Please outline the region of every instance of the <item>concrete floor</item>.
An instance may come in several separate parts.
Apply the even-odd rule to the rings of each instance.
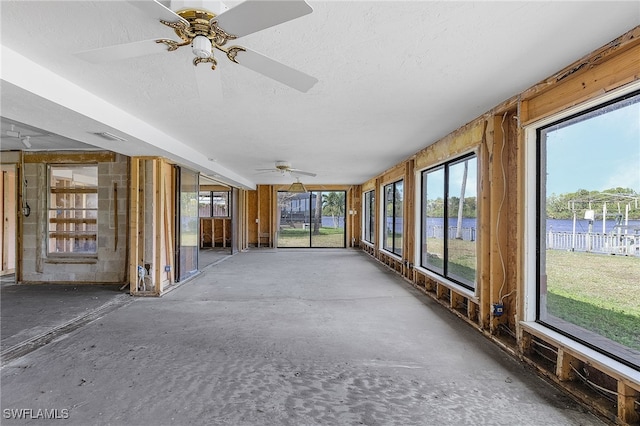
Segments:
[[[232,256],[161,298],[138,298],[3,366],[1,373],[2,424],[48,424],[41,419],[17,420],[9,417],[22,413],[30,418],[52,413],[64,418],[54,423],[76,425],[373,425],[602,425],[594,416],[507,355],[472,328],[358,250],[253,250]]]

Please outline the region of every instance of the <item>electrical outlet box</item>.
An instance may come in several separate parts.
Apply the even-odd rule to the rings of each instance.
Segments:
[[[502,316],[502,315],[504,312],[504,305],[499,303],[492,305],[492,312],[493,316],[497,317]]]

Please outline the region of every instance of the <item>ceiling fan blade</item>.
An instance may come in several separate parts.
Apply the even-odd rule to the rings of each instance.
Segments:
[[[254,1],[248,0],[220,14],[217,18],[218,26],[225,31],[230,34],[240,37],[298,18],[310,13],[314,10],[303,0],[267,1]]]
[[[138,57],[167,51],[167,46],[161,43],[156,43],[154,39],[136,42],[116,45],[95,49],[85,51],[77,52],[74,55],[89,62],[96,63],[102,63]]]
[[[214,106],[222,105],[223,97],[221,75],[220,69],[212,70],[210,65],[204,63],[195,66],[195,77],[198,89],[200,99],[207,105]]]
[[[302,92],[306,92],[312,88],[318,81],[318,79],[265,56],[249,49],[237,53],[236,60],[237,63],[277,81]]]
[[[184,21],[185,25],[189,23],[187,21],[159,2],[155,0],[129,0],[129,3],[143,11],[147,15],[156,20],[164,20],[170,22]]]
[[[290,169],[289,172],[294,175],[304,175],[313,177],[317,176],[315,173],[307,172],[295,169]]]

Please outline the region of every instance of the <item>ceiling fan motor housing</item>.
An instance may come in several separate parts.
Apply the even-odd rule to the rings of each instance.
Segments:
[[[192,51],[194,55],[200,58],[209,58],[213,56],[212,47],[212,43],[207,37],[202,35],[197,35],[199,36],[194,37],[192,41]]]
[[[285,171],[291,168],[291,164],[285,161],[277,161],[275,165],[276,168],[282,171]]]

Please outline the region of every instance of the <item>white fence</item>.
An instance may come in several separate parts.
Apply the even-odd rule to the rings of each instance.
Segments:
[[[548,231],[546,239],[548,249],[554,249],[576,251],[592,252],[633,256],[640,256],[640,234],[636,233],[630,234],[619,231],[606,234],[596,233],[584,233],[558,232]]]
[[[429,226],[427,229],[427,237],[431,237],[440,239],[444,239],[444,227],[439,225]],[[469,241],[476,241],[476,227],[462,227],[461,232],[462,240]],[[457,226],[449,226],[448,231],[449,239],[455,238],[457,233]]]

